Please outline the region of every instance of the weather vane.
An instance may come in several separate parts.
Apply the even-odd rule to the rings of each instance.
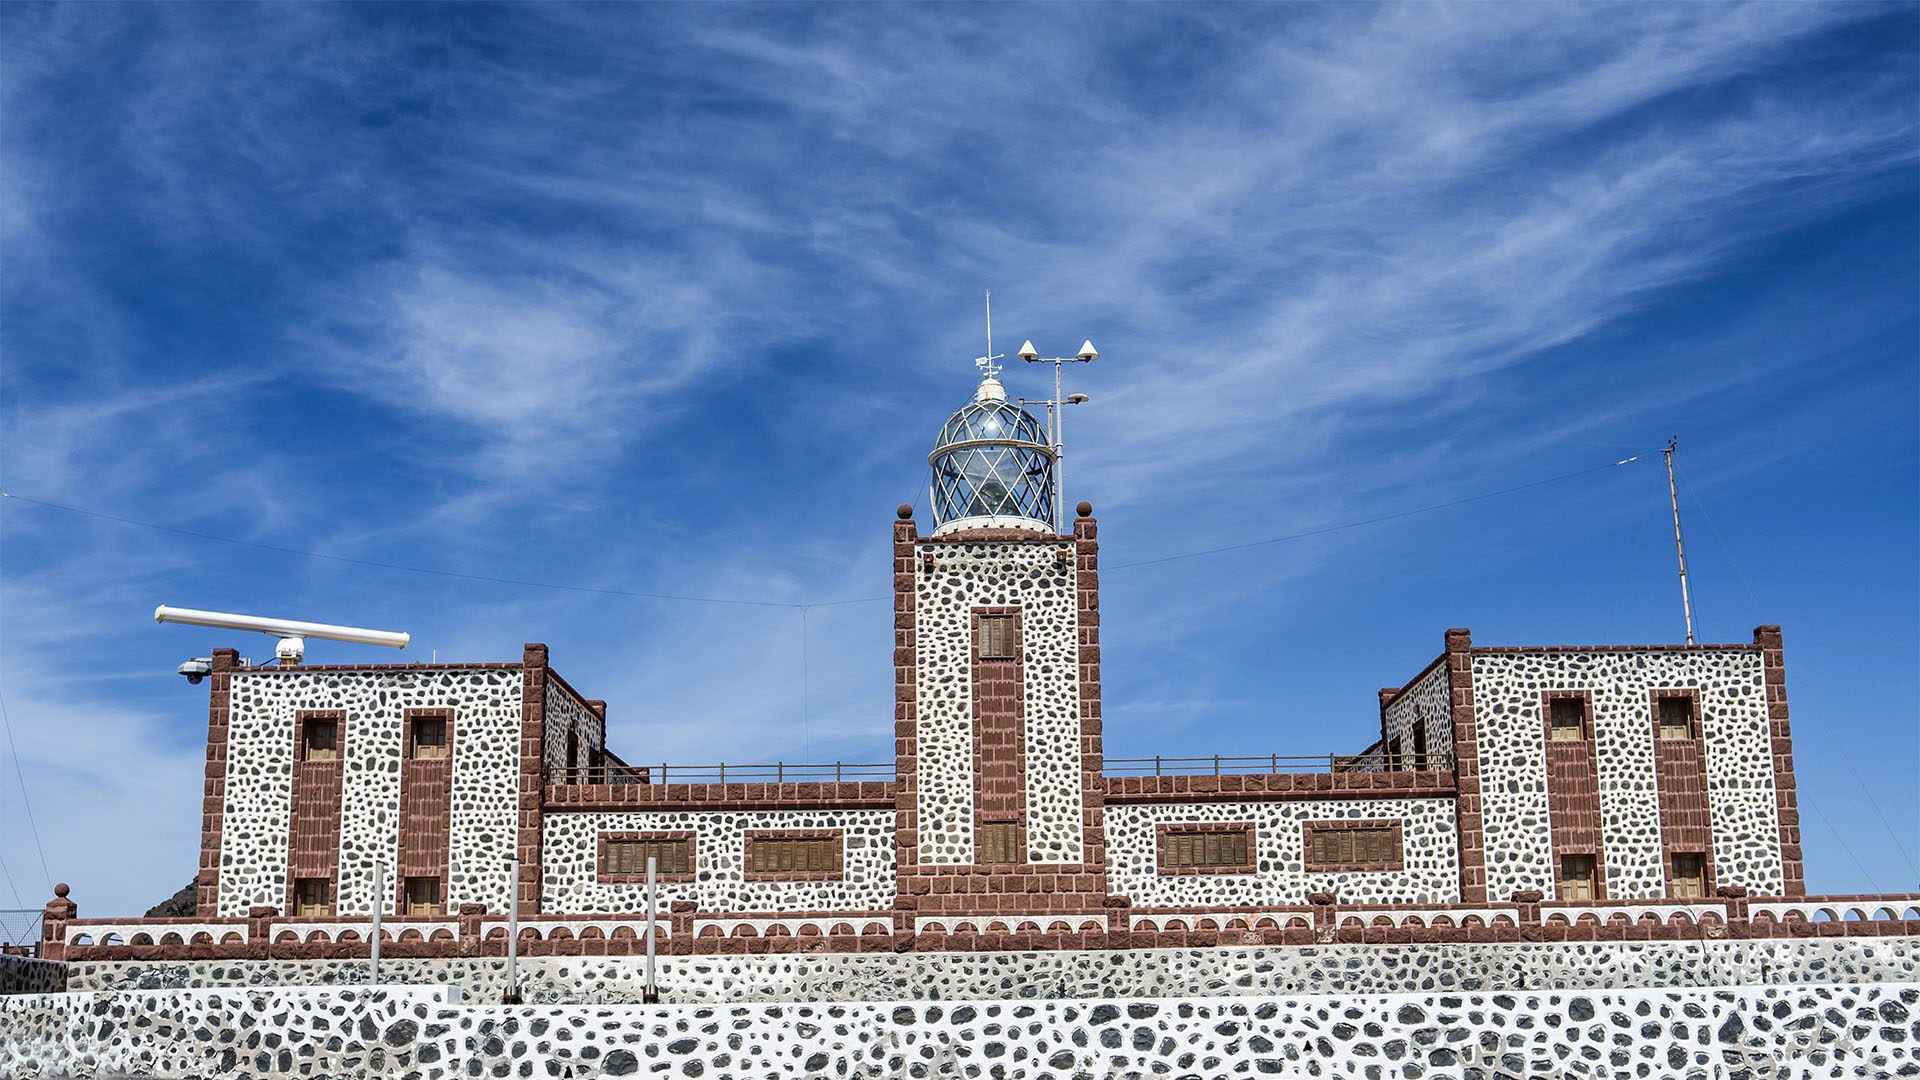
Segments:
[[[992,353],[991,332],[991,302],[989,289],[986,293],[986,310],[987,344],[986,355],[975,359],[975,363],[987,379],[994,379],[1003,368],[994,365],[993,361],[1003,358],[1003,354],[996,354]]]

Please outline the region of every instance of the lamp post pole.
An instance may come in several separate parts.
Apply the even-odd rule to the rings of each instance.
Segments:
[[[515,857],[508,860],[509,876],[509,931],[507,945],[507,988],[504,1004],[520,1004],[517,976],[518,898],[519,860]]]
[[[382,916],[384,905],[384,865],[376,861],[374,868],[374,903],[372,918],[370,940],[370,982],[376,986],[379,982],[380,940]]]
[[[1064,467],[1064,416],[1066,404],[1081,404],[1088,399],[1083,395],[1062,396],[1062,364],[1069,362],[1089,363],[1100,355],[1088,339],[1075,357],[1041,358],[1030,341],[1026,341],[1016,356],[1027,362],[1052,363],[1055,367],[1055,396],[1048,404],[1054,464],[1054,523],[1056,530],[1064,531],[1064,504],[1063,489]]]

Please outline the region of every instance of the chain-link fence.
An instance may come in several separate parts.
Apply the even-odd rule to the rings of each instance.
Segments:
[[[9,947],[9,951],[16,951],[20,948],[36,951],[41,938],[44,909],[0,909],[0,946]]]

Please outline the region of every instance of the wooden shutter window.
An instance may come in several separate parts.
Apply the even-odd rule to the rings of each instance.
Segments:
[[[1672,854],[1672,873],[1670,885],[1670,895],[1676,898],[1701,898],[1706,895],[1705,862],[1703,853],[1685,853],[1677,852]]]
[[[1553,698],[1549,704],[1551,736],[1553,741],[1582,741],[1585,737],[1585,704],[1581,698]]]
[[[1664,741],[1673,740],[1687,740],[1695,737],[1693,699],[1689,696],[1674,695],[1658,698],[1659,738]]]
[[[830,837],[757,837],[752,840],[749,871],[756,873],[833,873],[838,871],[838,839]]]
[[[330,880],[323,878],[304,878],[295,880],[296,913],[302,917],[323,917],[332,915]]]
[[[1017,638],[1015,632],[1015,617],[1010,615],[983,615],[979,617],[979,655],[982,660],[1011,660],[1016,658]]]
[[[408,754],[415,759],[441,759],[447,757],[446,722],[444,718],[417,717],[411,720],[411,743]]]
[[[1307,849],[1309,871],[1360,868],[1383,868],[1397,866],[1402,863],[1399,829],[1391,826],[1339,827],[1310,827]]]
[[[330,719],[306,719],[304,723],[302,741],[302,759],[309,761],[330,761],[338,759],[338,722]]]
[[[430,916],[444,913],[441,907],[441,880],[437,877],[408,877],[405,883],[405,912],[409,917]]]
[[[1566,900],[1595,900],[1595,859],[1591,854],[1563,855],[1561,862],[1562,869],[1557,897]]]
[[[1216,831],[1184,831],[1167,833],[1163,836],[1160,864],[1162,869],[1225,868],[1243,868],[1251,864],[1247,829],[1228,829]]]
[[[623,839],[606,841],[602,872],[609,875],[636,875],[644,878],[648,856],[655,859],[657,876],[691,874],[690,842],[685,839]]]
[[[980,825],[977,846],[979,863],[985,865],[1013,865],[1025,862],[1020,849],[1018,823],[988,823]]]

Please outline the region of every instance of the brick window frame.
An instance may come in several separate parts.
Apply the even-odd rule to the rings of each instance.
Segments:
[[[842,880],[845,875],[845,829],[812,829],[796,830],[760,829],[745,831],[743,864],[744,878],[749,881],[809,881]],[[834,841],[834,867],[828,871],[767,871],[754,869],[754,848],[757,841],[770,839],[787,840],[817,840],[826,839]]]
[[[403,710],[402,752],[405,760],[451,760],[455,725],[455,709],[450,707],[433,707],[429,708],[407,708]],[[416,720],[437,720],[443,723],[444,740],[443,744],[444,754],[440,757],[416,757],[414,742],[414,728]]]
[[[698,866],[694,831],[620,831],[599,833],[597,839],[596,864],[596,881],[603,883],[646,883],[645,869],[630,873],[614,873],[607,870],[608,844],[615,842],[632,842],[681,843],[685,845],[688,869],[686,873],[656,872],[656,883],[689,883],[696,880]]]
[[[1254,822],[1199,822],[1157,823],[1155,827],[1155,863],[1158,876],[1171,876],[1217,874],[1244,875],[1256,872],[1259,857],[1257,847],[1257,830]],[[1217,866],[1168,866],[1165,861],[1166,841],[1172,835],[1244,832],[1246,840],[1247,860],[1241,864]]]
[[[296,710],[293,746],[295,760],[302,763],[327,764],[344,762],[345,754],[346,720],[346,710]],[[307,758],[307,735],[309,722],[332,723],[334,730],[334,756],[330,758]]]
[[[1656,741],[1661,741],[1662,731],[1661,705],[1662,699],[1687,699],[1690,703],[1689,740],[1702,740],[1704,736],[1703,726],[1704,722],[1700,692],[1693,688],[1655,688],[1649,691],[1649,701],[1652,735]]]
[[[1564,741],[1583,741],[1591,744],[1595,741],[1594,724],[1594,711],[1591,691],[1581,690],[1549,690],[1541,692],[1541,722],[1544,741],[1554,742],[1553,702],[1571,700],[1580,702],[1582,711],[1581,724],[1581,739]]]
[[[1368,872],[1399,871],[1405,869],[1404,819],[1352,819],[1310,820],[1302,824],[1303,853],[1303,869],[1308,873],[1357,871]],[[1314,832],[1325,830],[1351,830],[1391,828],[1398,859],[1375,863],[1315,863],[1312,856]]]

